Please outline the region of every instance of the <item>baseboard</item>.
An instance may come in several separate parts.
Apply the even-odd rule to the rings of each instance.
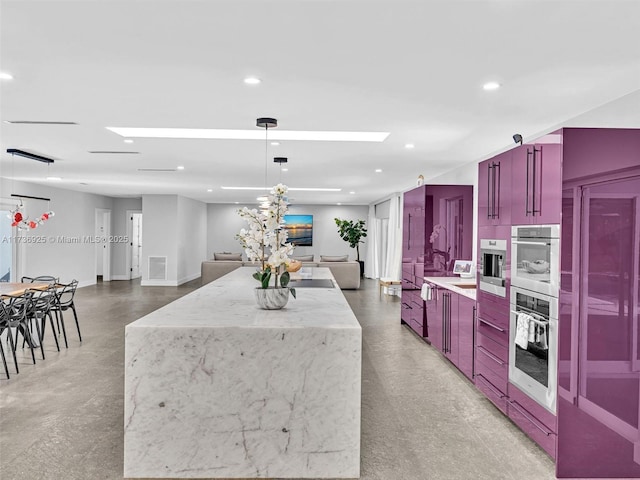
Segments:
[[[141,280],[141,286],[177,286],[179,285],[177,281],[175,280]]]
[[[116,281],[130,280],[129,276],[125,275],[112,275],[111,278],[111,280]]]
[[[178,280],[178,285],[182,285],[182,284],[196,279],[200,277],[201,275],[201,273],[200,272],[184,277]]]

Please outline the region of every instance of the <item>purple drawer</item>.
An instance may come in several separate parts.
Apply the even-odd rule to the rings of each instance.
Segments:
[[[508,326],[498,323],[493,320],[486,319],[478,315],[476,322],[476,332],[478,333],[477,338],[481,335],[488,337],[502,346],[508,349],[509,335],[509,331]]]
[[[533,440],[554,459],[556,458],[556,453],[557,435],[536,418],[516,401],[510,399],[507,406],[509,418],[517,425]]]
[[[549,430],[557,434],[557,419],[556,415],[552,413],[542,406],[511,383],[509,383],[508,386],[507,393],[511,401],[515,401],[541,423]]]
[[[478,333],[476,337],[476,346],[481,347],[500,360],[507,365],[508,361],[508,357],[509,353],[508,345],[501,342],[496,341],[490,337],[486,336],[482,333]]]
[[[476,375],[480,374],[487,380],[491,382],[500,392],[506,396],[508,380],[508,365],[501,366],[500,364],[496,362],[490,357],[485,355],[486,350],[484,351],[477,348],[476,351],[476,361],[475,365]]]
[[[494,324],[502,326],[504,328],[508,329],[510,314],[510,310],[509,303],[500,303],[492,300],[484,299],[479,299],[477,303],[477,316],[478,316]]]
[[[485,378],[482,374],[476,373],[475,380],[475,384],[479,391],[480,391],[499,409],[504,413],[507,414],[507,400],[504,394],[497,389],[490,381]]]

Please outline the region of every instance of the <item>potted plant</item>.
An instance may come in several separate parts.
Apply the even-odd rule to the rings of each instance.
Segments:
[[[252,276],[261,283],[255,290],[255,294],[258,305],[264,309],[279,309],[285,307],[290,293],[295,299],[296,295],[295,289],[288,287],[290,276],[287,268],[291,261],[289,257],[293,252],[294,246],[287,242],[288,233],[283,227],[283,218],[289,208],[286,201],[287,186],[279,184],[272,189],[268,199],[268,207],[265,212],[245,207],[237,211],[239,215],[248,222],[249,228],[240,230],[236,237],[240,242],[249,260],[260,262],[261,266]],[[273,277],[273,286],[269,285]]]
[[[338,232],[341,238],[348,243],[351,248],[355,248],[357,260],[360,264],[360,272],[362,276],[364,272],[364,261],[361,261],[359,255],[359,244],[364,243],[362,239],[367,236],[367,231],[364,220],[359,220],[355,221],[351,220],[343,220],[335,217],[334,219],[338,228]]]

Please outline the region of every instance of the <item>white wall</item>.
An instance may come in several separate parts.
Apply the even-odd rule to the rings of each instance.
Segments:
[[[179,285],[185,282],[199,277],[201,263],[206,257],[206,235],[207,211],[206,204],[198,201],[175,195],[143,195],[142,200],[143,223],[142,238],[142,260],[141,265],[142,275],[141,285]],[[148,261],[150,256],[167,257],[167,273],[166,280],[149,280]]]
[[[177,226],[178,234],[177,244],[178,266],[177,276],[178,284],[181,284],[199,277],[201,273],[201,261],[207,258],[207,206],[205,203],[184,197],[179,196],[177,206],[177,215],[178,222]],[[146,218],[143,214],[143,222],[146,222]]]
[[[296,247],[294,255],[300,255],[315,254],[315,260],[319,260],[319,255],[349,255],[350,260],[356,260],[356,249],[351,249],[348,244],[339,237],[337,227],[334,221],[335,217],[350,220],[367,220],[368,206],[306,205],[292,205],[289,209],[290,214],[310,214],[314,216],[313,247]],[[207,245],[206,254],[207,258],[212,258],[214,252],[220,252],[224,251],[236,253],[242,251],[238,242],[234,237],[239,230],[246,226],[246,222],[241,219],[236,212],[245,205],[216,204],[207,204]],[[366,237],[365,243],[360,246],[360,259],[364,260],[366,256]],[[252,209],[256,205],[246,205]]]
[[[141,264],[142,276],[141,285],[177,285],[177,262],[178,214],[177,195],[142,195],[142,206],[144,226],[142,236],[142,257]],[[149,257],[167,257],[167,270],[166,281],[156,280],[149,280],[148,263]]]
[[[142,210],[142,198],[113,198],[112,225],[112,234],[115,238],[128,236],[128,225],[130,218],[127,214],[127,210]],[[117,242],[112,245],[112,252],[111,263],[112,265],[111,276],[113,280],[129,280],[129,272],[127,272],[127,249],[130,249],[130,239],[125,242]]]
[[[36,240],[40,243],[24,243],[20,245],[22,261],[17,275],[26,276],[50,275],[59,277],[62,282],[68,282],[76,278],[81,286],[94,284],[96,280],[96,248],[100,245],[87,241],[86,237],[93,237],[95,233],[95,208],[112,209],[113,199],[109,197],[10,180],[0,177],[0,197],[9,199],[12,193],[26,195],[51,198],[51,203],[34,200],[24,199],[24,212],[33,220],[49,209],[55,211],[55,216],[36,229],[25,232],[25,237],[32,241]]]

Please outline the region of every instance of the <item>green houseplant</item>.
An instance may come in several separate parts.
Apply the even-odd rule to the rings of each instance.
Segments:
[[[338,228],[338,232],[341,238],[348,243],[351,248],[355,248],[357,260],[360,264],[360,268],[361,276],[364,272],[364,262],[360,260],[359,251],[359,244],[364,243],[362,239],[367,236],[367,231],[364,220],[357,220],[357,221],[334,218],[336,224]]]

